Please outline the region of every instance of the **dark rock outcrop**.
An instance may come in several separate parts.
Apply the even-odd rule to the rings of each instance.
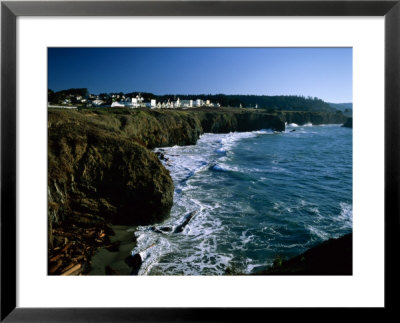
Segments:
[[[352,128],[353,126],[352,118],[347,118],[347,119],[343,125],[343,127]]]
[[[266,270],[256,273],[256,275],[352,275],[352,232],[337,239],[330,239],[308,250],[302,254],[288,260],[276,261],[272,267]]]

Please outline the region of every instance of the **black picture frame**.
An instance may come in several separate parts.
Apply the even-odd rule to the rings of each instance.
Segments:
[[[258,1],[80,1],[67,2],[53,1],[2,1],[1,6],[1,286],[1,321],[10,322],[84,322],[88,321],[105,322],[125,322],[130,321],[145,322],[228,321],[237,321],[245,317],[263,317],[267,308],[257,309],[201,308],[62,308],[55,309],[39,308],[16,308],[16,274],[16,184],[16,111],[16,19],[20,16],[385,16],[385,191],[385,310],[396,310],[399,281],[396,264],[398,254],[400,221],[399,216],[399,207],[400,203],[399,186],[400,175],[399,168],[400,151],[399,147],[400,75],[400,0],[390,1],[383,0],[379,1],[274,1],[262,0]],[[285,309],[268,309],[281,313]],[[377,309],[380,314],[382,309]]]

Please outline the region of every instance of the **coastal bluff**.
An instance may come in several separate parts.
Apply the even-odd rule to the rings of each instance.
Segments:
[[[272,113],[264,110],[224,109],[167,110],[114,109],[94,109],[72,110],[49,109],[48,116],[48,186],[49,216],[53,223],[74,222],[81,224],[105,221],[113,224],[142,225],[160,222],[166,218],[172,205],[174,186],[169,173],[150,149],[178,145],[194,145],[202,133],[224,133],[271,129],[275,131],[285,131],[285,122],[303,124],[310,122],[317,124],[326,123],[343,123],[347,119],[341,114],[310,112],[284,112]]]
[[[48,115],[48,209],[50,222],[54,224],[72,223],[78,225],[92,225],[103,222],[130,225],[143,225],[160,222],[167,217],[173,202],[174,186],[169,173],[150,149],[176,145],[194,145],[202,133],[207,132],[222,133],[234,131],[248,131],[269,128],[280,131],[284,130],[284,123],[278,116],[265,113],[238,112],[184,111],[153,111],[122,109],[69,111],[50,108]]]
[[[81,265],[78,271],[87,272],[87,265],[96,249],[101,246],[117,250],[119,245],[112,244],[109,236],[114,235],[110,225],[126,225],[133,226],[159,223],[168,217],[173,203],[174,185],[168,170],[164,167],[155,153],[150,149],[180,145],[194,145],[202,133],[223,133],[269,129],[280,132],[285,130],[285,122],[301,124],[313,122],[314,114],[295,112],[274,112],[261,110],[222,108],[218,109],[160,110],[114,108],[110,109],[84,109],[80,110],[48,109],[48,178],[49,274],[63,274],[77,267],[68,268],[68,259],[76,259],[71,263]],[[319,119],[323,123],[341,123],[326,114]]]

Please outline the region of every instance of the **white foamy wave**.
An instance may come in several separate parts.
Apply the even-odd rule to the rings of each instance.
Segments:
[[[187,185],[187,181],[201,171],[206,170],[209,166],[209,162],[206,155],[200,155],[190,154],[190,149],[183,149],[181,146],[179,150],[172,148],[163,149],[162,152],[164,154],[164,158],[165,159],[161,160],[164,165],[170,172],[173,179],[176,184],[177,182],[176,189],[181,190],[183,186]]]
[[[218,203],[214,205],[203,204],[199,201],[192,198],[190,200],[192,204],[196,205],[199,210],[198,214],[191,220],[187,226],[188,230],[186,231],[187,235],[202,237],[206,237],[214,235],[219,231],[222,230],[222,224],[220,220],[210,215],[210,211],[214,210],[220,207]]]
[[[169,252],[173,251],[170,242],[165,238],[156,233],[151,231],[148,227],[140,226],[135,233],[136,239],[136,244],[135,248],[131,252],[132,255],[139,254],[142,260],[142,264],[138,273],[140,275],[146,274],[150,270],[151,266],[159,260],[161,256]]]
[[[218,153],[225,153],[230,150],[236,144],[240,141],[244,139],[253,138],[259,135],[273,134],[274,132],[270,129],[262,129],[257,131],[245,132],[232,132],[228,134],[219,135],[217,138],[217,142],[221,145],[215,151]],[[204,134],[199,141],[200,144],[203,140],[206,142],[215,141],[216,135],[214,134]]]
[[[216,165],[212,166],[213,169],[217,171],[230,171],[226,168],[225,168],[222,166],[218,164],[214,164]]]
[[[337,217],[336,220],[339,222],[341,222],[343,228],[352,228],[353,224],[353,212],[352,205],[347,203],[342,202],[339,204],[341,209],[340,213]]]
[[[243,245],[245,245],[250,242],[255,238],[254,235],[251,234],[247,235],[248,230],[244,230],[246,231],[243,231],[240,237],[241,243],[242,241]]]
[[[298,124],[294,123],[289,123],[291,124],[287,124],[287,127],[298,127]]]
[[[222,147],[215,150],[217,153],[225,154],[226,152],[226,148],[224,147]]]
[[[248,274],[252,273],[255,269],[260,268],[264,268],[267,266],[264,264],[248,264],[245,270],[245,273]],[[272,261],[271,264],[272,266]]]
[[[262,130],[253,131],[252,133],[258,134],[258,135],[262,134],[260,135],[269,134],[274,134],[274,131],[270,129],[260,129]]]
[[[234,145],[239,141],[243,139],[246,139],[255,137],[257,135],[253,132],[241,132],[243,133],[236,132],[232,132],[228,134],[227,134],[222,138],[221,138],[220,142],[222,146],[221,148],[223,151],[227,151],[231,149],[233,145]]]
[[[228,263],[233,258],[232,254],[221,253],[218,249],[218,244],[217,239],[226,229],[222,224],[221,220],[214,216],[212,216],[210,212],[221,207],[216,201],[210,204],[192,198],[184,203],[186,207],[193,207],[199,211],[196,214],[190,221],[181,233],[168,235],[168,238],[181,247],[191,246],[187,251],[181,250],[176,253],[167,255],[163,262],[154,264],[149,274],[167,274],[173,272],[187,275],[210,274],[223,274]],[[176,219],[176,214],[171,214]],[[174,209],[178,206],[174,204]],[[182,220],[182,219],[176,221],[178,222]]]
[[[303,127],[309,127],[313,126],[312,123],[309,122],[309,123],[304,124]]]
[[[310,232],[312,234],[317,236],[318,237],[323,240],[327,240],[329,238],[329,234],[325,232],[322,230],[310,225],[307,225],[306,227]]]
[[[139,271],[138,274],[141,275],[147,274],[151,269],[154,264],[163,256],[168,252],[172,252],[171,246],[168,240],[166,239],[160,239],[157,244],[146,249],[140,252],[140,256],[141,256],[143,262]]]

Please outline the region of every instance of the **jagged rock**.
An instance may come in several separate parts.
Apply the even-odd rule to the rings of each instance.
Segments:
[[[346,122],[341,126],[343,127],[352,128],[353,126],[352,118],[347,118]]]
[[[185,215],[183,219],[182,223],[181,223],[177,226],[175,228],[173,232],[174,233],[181,233],[190,221],[194,216],[197,213],[194,211]]]

